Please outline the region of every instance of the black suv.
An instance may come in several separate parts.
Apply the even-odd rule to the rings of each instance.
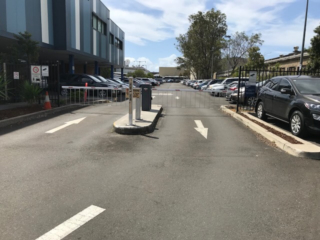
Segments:
[[[273,78],[264,86],[259,91],[257,100],[256,111],[258,118],[265,119],[269,116],[289,123],[292,134],[296,136],[303,137],[308,131],[320,134],[320,78],[305,76],[280,76]]]

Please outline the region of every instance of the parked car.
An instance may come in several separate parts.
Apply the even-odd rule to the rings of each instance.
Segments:
[[[197,86],[202,83],[203,83],[204,80],[197,80],[193,85],[192,87],[195,89],[199,88]]]
[[[70,79],[62,84],[60,85],[63,86],[79,86],[84,87],[87,82],[89,88],[90,87],[115,87],[112,84],[105,82],[94,76],[86,74],[78,74],[80,75],[75,75]],[[111,95],[111,93],[121,94],[121,90],[97,90],[93,92],[99,96],[99,97],[103,98],[109,95]],[[66,89],[62,89],[61,91],[61,95],[66,96],[69,94],[68,90]]]
[[[121,92],[124,94],[129,87],[127,84],[123,84],[123,85],[109,79],[107,79],[99,75],[93,75],[97,78],[103,82],[108,84],[110,86],[108,87],[121,88]],[[125,79],[124,80],[125,82]]]
[[[195,89],[197,89],[201,90],[203,86],[206,86],[209,80],[204,80],[204,81],[196,86]]]
[[[214,84],[210,86],[211,94],[217,96],[221,96],[221,90],[222,90],[226,89],[228,84],[233,83],[231,82],[239,81],[239,78],[228,78],[226,79],[219,84]],[[242,78],[241,81],[244,82],[249,81],[249,79],[247,78]]]
[[[224,80],[221,79],[217,79],[213,80],[209,80],[209,82],[200,89],[204,90],[208,90],[206,89],[211,85],[215,84],[220,83]]]
[[[273,78],[264,86],[260,89],[257,101],[256,108],[257,117],[261,119],[265,119],[269,116],[280,120],[290,124],[290,129],[293,135],[301,137],[305,136],[309,132],[320,133],[320,78],[305,76],[280,76]]]

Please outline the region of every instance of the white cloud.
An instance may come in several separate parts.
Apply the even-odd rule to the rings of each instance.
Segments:
[[[159,70],[159,66],[164,67],[176,67],[177,65],[175,61],[174,60],[178,57],[174,54],[164,58],[159,58],[157,62],[158,63],[154,63],[149,59],[145,57],[140,57],[136,59],[131,57],[127,57],[124,59],[128,60],[126,59],[130,60],[130,66],[142,66],[148,69],[149,71],[154,72],[158,72]]]
[[[188,19],[189,15],[206,10],[205,6],[206,0],[160,0],[156,1],[144,0],[132,0],[130,3],[126,2],[116,7],[112,6],[108,6],[111,12],[111,19],[119,26],[123,29],[126,34],[126,40],[139,45],[145,45],[146,41],[160,42],[166,39],[173,38],[187,31],[189,24]],[[146,9],[150,11],[139,11],[134,6],[138,4]],[[158,12],[160,16],[155,16],[154,11]],[[126,9],[122,7],[126,5]]]
[[[244,31],[247,33],[261,33],[264,41],[264,46],[279,47],[286,47],[301,46],[303,30],[304,16],[297,16],[294,20],[289,22],[282,18],[284,15],[283,13],[290,4],[296,4],[296,0],[270,0],[266,1],[246,0],[247,1],[239,0],[222,0],[216,5],[218,9],[226,14],[230,33],[234,33],[237,31]],[[308,21],[306,39],[306,46],[310,44],[310,39],[314,36],[313,29],[320,24],[320,18],[310,18],[309,16]],[[304,14],[304,10],[300,12]]]

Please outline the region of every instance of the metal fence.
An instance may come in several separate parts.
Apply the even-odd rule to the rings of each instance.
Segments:
[[[124,104],[128,104],[126,93],[126,89],[122,88],[98,87],[89,87],[67,86],[61,86],[64,95],[60,97],[61,104],[70,105],[87,105],[102,104],[104,103],[116,105]]]
[[[275,68],[267,69],[260,69],[240,67],[239,72],[239,79],[238,86],[245,85],[247,87],[241,87],[237,89],[235,93],[233,93],[237,95],[236,103],[237,101],[237,112],[242,111],[255,111],[257,96],[260,90],[266,83],[270,79],[274,77],[281,76],[292,76],[299,75],[316,76],[320,76],[320,70],[316,71],[309,71],[305,69],[299,70],[287,70],[287,71],[280,69],[273,69]],[[252,74],[255,74],[256,78],[256,82],[252,83],[244,82],[244,79],[252,77]]]
[[[38,85],[42,91],[38,99],[39,103],[43,101],[46,91],[48,91],[51,101],[53,105],[60,105],[59,92],[59,63],[55,62],[54,63],[48,62],[36,64],[39,65],[43,65],[48,66],[49,70],[49,77],[42,77],[42,79],[37,82],[31,82],[31,65],[24,63],[14,64],[16,63],[0,63],[0,72],[2,76],[6,83],[6,91],[5,89],[6,96],[0,99],[0,103],[8,103],[19,102],[23,101],[23,85],[26,81],[35,85]]]

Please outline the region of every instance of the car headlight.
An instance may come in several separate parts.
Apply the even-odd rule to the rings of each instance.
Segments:
[[[320,110],[320,105],[314,104],[306,103],[304,104],[307,109],[312,110]]]

